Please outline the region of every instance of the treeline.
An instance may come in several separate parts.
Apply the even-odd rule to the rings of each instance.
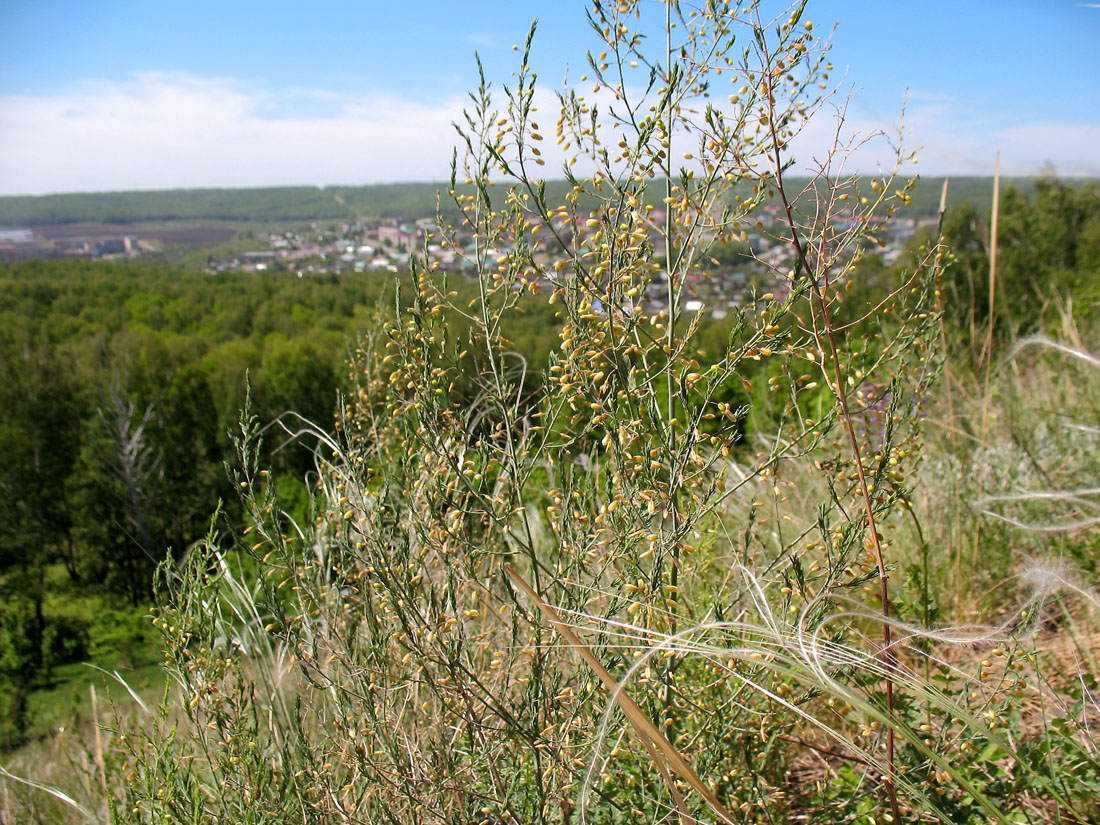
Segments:
[[[86,657],[97,633],[134,634],[141,628],[91,628],[87,599],[137,625],[150,597],[155,567],[170,554],[177,558],[208,531],[212,515],[221,501],[225,525],[245,526],[226,467],[237,459],[230,434],[237,429],[250,375],[252,412],[265,425],[291,411],[331,432],[340,391],[349,389],[348,347],[382,315],[393,314],[395,299],[412,294],[408,279],[385,273],[348,273],[302,278],[290,273],[207,275],[196,271],[143,264],[70,260],[31,260],[0,268],[0,569],[0,718],[0,744],[19,740],[27,726],[27,695],[47,683],[54,666]],[[313,440],[295,439],[273,426],[263,461],[272,472],[280,503],[298,518],[308,518],[307,478],[313,467]],[[531,365],[523,380],[537,381],[560,328],[545,298],[526,300],[526,321],[505,332]],[[468,300],[477,291],[474,283],[460,278],[452,287]],[[69,608],[83,599],[83,613]]]
[[[127,192],[72,193],[35,196],[0,196],[0,225],[17,226],[36,226],[86,222],[126,224],[143,221],[206,220],[261,221],[337,219],[349,216],[346,207],[335,199],[331,192],[315,187],[279,187],[247,189],[199,189]]]
[[[0,196],[0,226],[41,226],[85,222],[125,224],[146,221],[208,220],[273,222],[284,221],[398,218],[419,218],[436,215],[437,195],[442,194],[439,204],[445,213],[451,208],[447,183],[395,183],[358,186],[249,188],[245,189],[198,189],[130,192],[77,193],[36,196]],[[963,177],[951,179],[951,202],[981,207],[991,201],[992,177]],[[922,179],[912,196],[913,210],[928,213],[938,208],[943,178],[934,177]],[[569,186],[565,181],[547,181],[547,200],[560,203]],[[1034,180],[1028,177],[1003,181],[1027,194],[1033,190]],[[808,180],[795,178],[790,181],[795,191],[802,188]]]
[[[347,342],[370,322],[380,302],[392,299],[393,284],[380,274],[304,279],[290,275],[218,276],[148,266],[70,261],[29,261],[0,270],[0,402],[5,410],[0,445],[6,459],[0,471],[0,563],[22,569],[21,581],[42,564],[62,562],[74,581],[106,587],[137,603],[148,593],[151,570],[170,547],[179,550],[204,533],[212,508],[219,498],[230,500],[222,464],[230,457],[228,436],[244,402],[246,372],[252,375],[254,412],[267,421],[290,409],[329,428],[344,370]],[[287,449],[277,458],[288,477],[300,477],[306,469],[302,455]]]
[[[437,205],[446,215],[458,215],[449,196],[450,184],[424,182],[322,187],[278,187],[235,189],[187,189],[175,190],[54,194],[37,196],[0,196],[0,226],[45,226],[86,222],[124,224],[137,222],[203,220],[207,221],[264,222],[398,218],[415,219],[437,215]],[[546,185],[553,200],[561,200],[569,187],[565,181],[551,181]],[[471,188],[458,184],[465,192]]]
[[[999,207],[995,283],[990,278],[992,210],[988,202],[982,205],[951,199],[943,221],[943,240],[951,256],[936,307],[943,315],[950,356],[974,365],[988,358],[989,332],[992,319],[993,356],[1003,353],[1021,337],[1046,330],[1056,331],[1064,318],[1071,316],[1085,329],[1094,328],[1100,306],[1100,181],[1065,181],[1052,177],[1040,177],[1025,188],[1008,183],[1002,188]],[[924,246],[934,239],[926,236],[916,238],[895,266],[886,269],[876,260],[869,260],[857,275],[856,291],[870,300],[916,264]]]
[[[990,208],[964,203],[951,209],[945,217],[944,234],[955,259],[943,308],[948,324],[958,332],[960,348],[975,356],[982,345],[982,332],[988,328],[992,305],[995,342],[1003,347],[1070,314],[1086,326],[1096,318],[1100,298],[1100,181],[1090,181],[1079,184],[1048,177],[1037,179],[1030,192],[1011,185],[1002,192],[998,221],[995,296],[990,304]]]
[[[302,279],[289,275],[223,277],[143,265],[66,260],[32,261],[0,268],[0,594],[0,740],[17,741],[27,727],[27,695],[47,682],[54,665],[83,660],[104,634],[127,638],[142,632],[141,613],[125,606],[148,604],[154,567],[171,553],[177,557],[206,532],[219,500],[225,504],[229,525],[239,522],[236,497],[224,465],[234,457],[230,437],[245,399],[246,373],[251,373],[253,411],[266,422],[291,409],[331,430],[338,389],[346,385],[347,342],[370,323],[380,301],[392,306],[393,280],[371,275]],[[285,504],[305,515],[303,479],[310,466],[309,447],[291,444],[268,457]],[[120,626],[101,626],[93,621],[118,609]],[[272,449],[285,440],[272,436]]]

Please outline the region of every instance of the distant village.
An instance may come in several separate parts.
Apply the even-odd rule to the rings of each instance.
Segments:
[[[315,221],[297,228],[258,233],[239,245],[253,248],[208,258],[203,269],[208,273],[243,273],[288,272],[301,277],[370,271],[406,272],[412,255],[425,256],[445,269],[472,275],[473,236],[458,234],[459,248],[445,246],[435,237],[436,219],[402,220],[393,218],[374,221],[338,222]],[[759,225],[740,249],[710,258],[692,279],[685,308],[692,312],[705,306],[718,318],[745,301],[750,291],[770,292],[779,297],[786,291],[786,279],[776,276],[794,267],[791,245],[775,241],[769,229],[780,221],[778,206],[765,206]],[[123,233],[68,236],[47,240],[29,228],[0,230],[0,264],[26,259],[76,257],[113,260],[136,258],[163,249],[159,242]],[[922,228],[935,229],[933,216],[897,217],[887,223],[882,248],[875,251],[887,266],[901,255],[906,245]],[[535,263],[548,272],[558,258],[549,250],[536,255]],[[658,282],[652,286],[651,304],[661,304],[663,289]],[[556,228],[566,237],[573,228],[563,223]],[[664,215],[654,211],[650,217],[659,224]],[[490,257],[500,256],[500,250],[485,250]]]
[[[374,222],[314,222],[307,228],[268,233],[259,239],[257,244],[267,248],[240,252],[230,256],[212,257],[204,270],[210,273],[234,272],[260,272],[268,270],[287,270],[300,275],[383,270],[397,272],[407,267],[411,255],[425,252],[425,241],[437,224],[435,219],[426,218],[415,221],[393,219]],[[444,250],[439,243],[427,243],[426,252],[444,265],[455,265],[458,254],[453,250]]]
[[[314,223],[309,229],[269,233],[259,240],[268,247],[210,259],[205,269],[208,273],[290,271],[301,277],[355,271],[406,272],[411,255],[425,256],[446,270],[473,275],[473,236],[459,234],[460,249],[442,245],[435,236],[436,220],[427,218],[414,221],[395,219],[374,222]],[[791,245],[778,242],[765,230],[780,219],[777,206],[763,209],[764,232],[756,229],[741,252],[708,262],[689,286],[692,296],[684,305],[689,312],[707,306],[716,317],[724,316],[728,308],[740,306],[751,289],[780,296],[787,290],[786,280],[775,276],[794,267]],[[884,247],[875,251],[885,265],[894,263],[912,238],[923,228],[935,230],[935,217],[897,217],[885,224]],[[535,254],[534,263],[548,272],[559,257],[552,249]],[[654,283],[651,304],[661,303],[663,288]],[[563,223],[556,228],[567,237],[571,228]],[[655,211],[651,216],[656,223],[664,220],[663,214]],[[489,258],[499,257],[501,250],[485,250]]]

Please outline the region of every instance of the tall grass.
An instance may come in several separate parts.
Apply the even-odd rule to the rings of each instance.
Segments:
[[[1021,453],[1051,482],[1095,469],[1067,428],[1096,429],[1088,380],[1067,385],[1053,369],[1044,375],[1069,396],[1059,412],[1008,420],[1007,392],[1033,379],[1016,352],[970,397],[957,374],[949,417],[938,394],[942,336],[934,301],[949,253],[933,238],[910,269],[866,306],[852,306],[847,284],[915,183],[900,176],[906,152],[891,174],[866,179],[845,175],[851,144],[839,143],[815,170],[823,185],[787,191],[790,140],[825,100],[815,94],[831,66],[801,7],[770,21],[755,7],[665,5],[660,53],[645,53],[648,8],[628,1],[588,13],[605,46],[590,58],[595,99],[566,89],[553,112],[538,112],[528,39],[515,80],[497,97],[484,79],[462,124],[451,189],[465,223],[439,226],[434,240],[469,257],[479,274],[477,299],[462,304],[427,258],[414,263],[415,292],[355,349],[350,365],[357,392],[343,401],[334,434],[306,422],[291,429],[317,441],[312,520],[300,524],[284,512],[259,460],[262,429],[245,411],[236,479],[250,516],[240,535],[210,538],[161,574],[157,615],[171,685],[160,704],[115,720],[98,775],[74,801],[96,822],[564,823],[825,821],[1082,822],[1097,820],[1093,575],[1039,563],[1050,545],[1027,532],[1031,562],[1019,564],[1008,546],[1058,489],[1059,517],[1080,546],[1091,494],[1083,485],[973,492],[971,478],[1006,478]],[[711,247],[738,238],[757,221],[796,261],[736,315],[721,354],[699,356],[701,316],[684,305]],[[525,294],[546,291],[565,322],[546,375],[536,382],[501,330]],[[554,118],[572,189],[563,204],[546,201],[540,148]],[[981,569],[951,577],[981,520]],[[985,407],[991,410],[981,443],[959,435]],[[769,193],[782,208],[779,224],[761,220]],[[466,318],[470,335],[458,339],[449,318]],[[1027,452],[1046,438],[1056,445],[1041,455]],[[747,180],[752,196],[730,194]]]

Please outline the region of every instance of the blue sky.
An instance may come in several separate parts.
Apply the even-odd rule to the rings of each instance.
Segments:
[[[479,51],[491,80],[506,81],[517,60],[511,45],[521,42],[533,17],[540,20],[533,61],[548,92],[558,88],[568,68],[574,78],[584,71],[584,50],[596,45],[579,2],[328,2],[254,2],[242,0],[175,2],[4,0],[0,3],[0,194],[202,186],[357,183],[400,180],[441,180],[447,175],[453,136],[448,124],[460,114],[466,92],[477,82],[473,54]],[[919,3],[810,0],[806,13],[821,33],[837,22],[832,57],[846,88],[857,89],[848,112],[852,128],[895,130],[907,88],[909,142],[921,148],[922,173],[990,174],[998,147],[1006,173],[1031,174],[1050,162],[1062,175],[1100,173],[1100,6],[1059,0],[982,2],[925,0]],[[866,168],[881,160],[867,151],[855,159]]]

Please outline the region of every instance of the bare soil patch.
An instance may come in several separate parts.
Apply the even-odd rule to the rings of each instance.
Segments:
[[[36,234],[52,241],[78,238],[128,235],[143,240],[156,240],[167,245],[205,246],[225,243],[233,239],[237,233],[237,227],[230,225],[200,225],[168,222],[140,224],[83,223],[36,227]]]

